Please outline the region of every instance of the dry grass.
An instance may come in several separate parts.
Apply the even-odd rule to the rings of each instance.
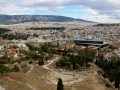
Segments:
[[[73,86],[75,89],[76,90],[113,90],[111,87],[109,88],[105,86],[105,82],[98,76],[93,76],[89,77],[85,80],[84,81],[73,85]]]
[[[56,90],[56,85],[52,83],[46,83],[48,82],[41,78],[41,77],[47,74],[49,74],[50,71],[47,70],[41,67],[36,67],[38,66],[34,67],[29,73],[10,73],[8,76],[4,77],[0,77],[0,84],[4,86],[7,86],[7,89],[5,90]],[[70,85],[66,86],[65,84],[64,90],[112,90],[114,89],[105,87],[105,82],[97,76],[93,76],[95,75],[89,77],[83,81],[78,83],[74,83],[73,85]],[[25,85],[27,84],[30,86]]]
[[[9,42],[10,41],[6,40],[0,39],[0,45],[3,45]]]

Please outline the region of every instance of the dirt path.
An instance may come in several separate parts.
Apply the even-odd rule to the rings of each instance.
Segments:
[[[36,89],[32,86],[28,84],[26,84],[29,88],[33,90],[38,90]]]
[[[10,78],[8,76],[8,80],[10,80],[17,83],[26,85],[26,86],[32,90],[37,90],[37,89],[30,85],[26,83],[21,82]],[[0,90],[1,90],[1,89],[0,88]]]
[[[72,90],[76,90],[73,86],[72,89]]]
[[[31,67],[27,73],[31,73],[29,72],[32,71],[34,67],[32,64]]]
[[[50,60],[49,61],[48,63],[42,66],[44,68],[49,70],[53,70],[49,67],[51,65],[56,61],[60,59],[60,57],[61,56],[55,55],[54,59]]]
[[[2,87],[0,87],[0,90],[6,90]]]

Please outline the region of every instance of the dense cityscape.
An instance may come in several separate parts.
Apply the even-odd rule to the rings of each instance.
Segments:
[[[1,35],[0,44],[0,72],[1,74],[0,83],[2,90],[14,90],[16,87],[16,90],[56,90],[58,79],[62,81],[64,85],[63,85],[65,90],[79,90],[82,88],[81,90],[90,90],[86,88],[95,89],[94,84],[100,85],[95,88],[100,88],[97,90],[114,90],[115,88],[119,88],[119,82],[120,82],[119,78],[120,72],[119,74],[120,50],[120,35],[119,37],[120,32],[119,30],[120,24],[101,24],[95,23],[73,22],[28,22],[26,23],[6,25],[0,25],[0,37]],[[87,81],[94,83],[85,87],[84,87]],[[94,81],[98,81],[97,83]]]
[[[120,0],[0,0],[0,90],[120,90]]]

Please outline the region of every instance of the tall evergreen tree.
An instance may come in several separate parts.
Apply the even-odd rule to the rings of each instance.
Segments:
[[[58,79],[57,90],[64,90],[64,86],[61,78]]]

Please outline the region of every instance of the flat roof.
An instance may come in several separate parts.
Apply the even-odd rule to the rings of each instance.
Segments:
[[[104,41],[102,40],[97,38],[91,39],[86,39],[76,38],[73,40],[78,41]]]

